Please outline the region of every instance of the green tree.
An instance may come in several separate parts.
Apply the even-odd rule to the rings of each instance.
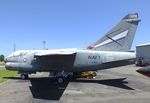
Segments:
[[[5,58],[4,55],[0,55],[0,60],[1,62],[4,61]]]

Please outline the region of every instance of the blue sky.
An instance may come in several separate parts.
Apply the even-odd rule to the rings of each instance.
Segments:
[[[13,50],[13,45],[16,44],[16,50],[29,49],[43,49],[42,41],[45,40],[46,42],[46,48],[50,49],[69,48],[80,48],[85,47],[90,44],[91,44],[101,37],[109,30],[121,20],[126,14],[134,12],[138,12],[142,20],[139,25],[136,34],[132,48],[135,49],[136,45],[145,43],[150,42],[150,0],[0,0],[0,41],[0,54],[9,55]]]

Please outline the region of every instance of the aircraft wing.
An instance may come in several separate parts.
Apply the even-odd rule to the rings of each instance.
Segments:
[[[38,62],[40,64],[44,66],[46,66],[56,68],[71,68],[73,65],[75,60],[76,54],[76,52],[72,52],[68,51],[70,52],[66,51],[68,52],[64,51],[66,52],[54,51],[52,52],[46,52],[48,53],[44,52],[46,53],[43,52],[35,54],[36,59]]]
[[[67,52],[59,51],[56,51],[52,52],[47,52],[37,53],[36,52],[35,57],[39,57],[50,56],[57,56],[55,55],[60,56],[64,56],[67,55],[65,56],[69,55],[67,56],[72,55],[77,53],[75,52],[69,52],[71,51]]]

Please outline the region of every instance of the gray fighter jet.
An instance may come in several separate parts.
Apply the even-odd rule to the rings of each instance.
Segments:
[[[51,76],[55,76],[58,77],[57,81],[62,84],[66,78],[71,76],[75,76],[79,74],[86,75],[82,72],[91,71],[93,71],[111,68],[111,67],[115,66],[119,66],[123,63],[126,63],[127,61],[135,59],[135,54],[136,53],[130,52],[130,50],[135,34],[140,19],[137,13],[131,13],[126,16],[113,28],[103,37],[95,43],[91,45],[84,49],[69,49],[49,50],[26,50],[16,51],[6,58],[5,63],[6,61],[5,66],[7,70],[14,70],[19,71],[20,75],[21,73],[21,78],[24,79],[28,78],[28,74],[39,72],[50,72]]]

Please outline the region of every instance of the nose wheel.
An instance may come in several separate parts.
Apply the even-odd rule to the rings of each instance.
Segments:
[[[29,78],[28,75],[29,74],[22,74],[20,75],[21,79],[23,79],[24,80]]]

